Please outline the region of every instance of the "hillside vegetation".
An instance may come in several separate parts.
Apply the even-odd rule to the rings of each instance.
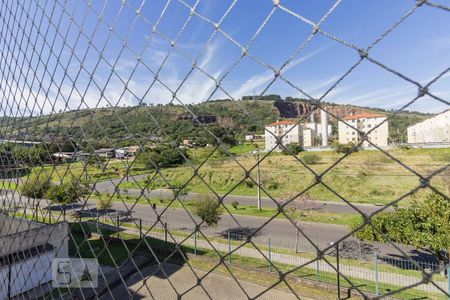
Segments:
[[[90,144],[96,147],[117,146],[136,144],[142,144],[152,140],[177,142],[181,143],[183,139],[189,139],[200,144],[215,144],[215,140],[209,132],[231,144],[242,139],[245,133],[263,133],[264,125],[275,121],[280,118],[302,118],[308,122],[309,112],[313,111],[317,122],[319,114],[307,101],[300,99],[287,98],[283,100],[275,95],[259,100],[253,100],[246,98],[240,101],[218,100],[184,106],[178,105],[145,105],[130,107],[123,107],[76,110],[34,117],[8,118],[3,118],[0,127],[0,134],[2,138],[15,138],[35,140],[70,139],[74,141],[82,147]],[[406,137],[406,127],[430,116],[416,112],[401,112],[390,120],[390,133],[392,141],[404,141]],[[340,117],[353,113],[364,111],[382,112],[390,116],[391,112],[379,109],[329,103],[323,103],[325,109],[335,116]],[[335,119],[331,118],[330,123],[336,123]]]

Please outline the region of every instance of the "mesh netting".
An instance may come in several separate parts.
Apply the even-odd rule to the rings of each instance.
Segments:
[[[332,2],[316,21],[281,1],[272,1],[251,27],[243,25],[239,36],[229,26],[246,7],[239,0],[229,1],[213,14],[202,1],[52,1],[5,1],[0,5],[1,131],[1,188],[0,271],[2,278],[0,298],[158,298],[284,298],[382,297],[446,299],[449,295],[446,273],[447,265],[404,245],[373,224],[372,220],[431,194],[448,202],[449,152],[431,152],[444,158],[429,161],[424,151],[411,158],[416,149],[397,149],[381,146],[371,137],[403,116],[421,99],[448,109],[444,93],[432,92],[432,86],[449,76],[449,67],[441,60],[441,71],[422,84],[371,54],[383,46],[383,42],[420,10],[432,10],[448,16],[449,6],[425,0],[408,2],[408,9],[364,47],[353,44],[348,37],[333,33],[333,27],[323,25],[339,10],[349,9],[340,1]],[[345,80],[357,80],[363,63],[409,88],[414,95],[368,130],[345,116],[358,108],[341,111],[329,102]],[[289,70],[301,63],[317,39],[341,48],[354,59],[320,91],[290,75]],[[333,125],[354,130],[352,146],[337,153],[327,146],[313,148],[319,152],[300,151],[284,142],[307,122],[320,120],[321,112]],[[95,258],[98,265],[98,286],[52,285],[52,260],[66,258]],[[287,55],[283,50],[275,59],[257,53],[257,47],[283,47],[272,44],[265,32],[283,18],[306,32],[290,37],[295,45]],[[290,102],[271,97],[280,85],[299,97],[290,107],[297,107],[297,114],[284,123],[273,123],[284,132],[264,129],[280,117],[272,111]],[[249,65],[265,74],[257,91],[244,87],[242,93],[236,91],[236,73],[245,73]],[[220,72],[214,71],[209,62],[226,43],[229,53]],[[384,243],[358,240],[354,235],[368,229]],[[376,182],[374,189],[363,194],[364,182]],[[269,147],[256,132],[274,141]],[[360,204],[369,195],[373,205]],[[246,143],[244,132],[254,126]],[[248,92],[252,97],[241,97]]]

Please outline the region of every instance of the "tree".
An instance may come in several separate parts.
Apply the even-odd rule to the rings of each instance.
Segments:
[[[25,183],[21,188],[21,192],[23,196],[34,199],[40,199],[44,198],[44,197],[49,189],[50,189],[51,185],[50,177],[45,173],[41,173],[32,177],[27,181]]]
[[[300,232],[299,228],[299,224],[300,220],[308,216],[311,212],[313,210],[318,208],[316,201],[311,198],[308,194],[303,194],[298,196],[291,200],[294,196],[291,194],[287,194],[279,199],[278,202],[282,205],[288,202],[284,207],[284,212],[295,222],[297,229],[296,236],[295,251],[298,252],[298,245]]]
[[[442,266],[449,261],[450,255],[450,202],[446,199],[438,194],[434,193],[428,193],[423,201],[414,200],[412,204],[407,207],[395,207],[394,211],[388,212],[383,212],[375,216],[371,220],[371,225],[365,225],[361,230],[357,231],[355,235],[360,239],[371,241],[387,242],[380,233],[383,233],[390,241],[403,244],[410,245],[418,249],[424,250],[432,254],[440,264]],[[355,229],[362,224],[353,225]]]
[[[59,203],[64,205],[76,203],[80,200],[79,199],[85,196],[89,193],[90,189],[89,184],[83,180],[73,177],[68,181],[64,182],[59,185],[53,185],[47,190],[46,197],[54,203]]]
[[[209,226],[216,226],[221,217],[223,210],[220,206],[219,202],[209,195],[207,194],[202,197],[201,199],[193,201],[192,208],[193,213],[196,215],[204,222]]]
[[[137,157],[137,162],[143,164],[149,169],[155,169],[155,167],[168,167],[178,165],[184,163],[185,160],[184,157],[188,157],[186,151],[177,147],[172,147],[168,145],[163,144],[151,149],[147,149],[139,153]]]

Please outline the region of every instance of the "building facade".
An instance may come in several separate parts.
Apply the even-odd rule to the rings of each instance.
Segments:
[[[408,143],[415,144],[438,143],[450,143],[450,109],[449,109],[431,118],[425,120],[421,122],[407,128]]]
[[[361,132],[367,133],[371,131],[368,136],[368,138],[371,142],[377,146],[387,146],[388,144],[389,131],[388,126],[388,122],[386,121],[387,117],[381,114],[367,113],[362,113],[360,114],[352,115],[342,118],[346,123],[339,121],[338,126],[339,143],[346,144],[350,142],[359,143],[360,141],[360,136],[358,133],[357,129]],[[371,145],[365,140],[362,145],[365,148]],[[372,129],[375,127],[379,125],[381,125],[374,130]],[[351,125],[352,127],[348,126]]]
[[[298,123],[291,121],[286,120],[282,121],[278,121],[274,123],[270,124],[265,127],[265,150],[268,151],[276,147],[275,151],[280,151],[284,148],[280,145],[277,146],[277,138],[281,138],[281,143],[285,146],[292,143],[297,143],[301,145],[303,144],[303,132],[302,127],[300,127]]]
[[[303,125],[303,147],[310,147],[319,146],[321,142],[317,143],[318,139],[322,140],[322,127],[323,127],[321,123],[316,123],[310,122],[312,123],[307,123]],[[331,125],[327,125],[327,134],[329,138],[331,133],[332,129]]]

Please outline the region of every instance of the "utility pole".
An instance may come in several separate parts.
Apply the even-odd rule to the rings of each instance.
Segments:
[[[260,184],[260,174],[259,157],[259,150],[257,150],[253,151],[253,154],[256,155],[256,159],[257,163],[256,165],[257,171],[257,207],[259,211],[262,209],[261,201]]]

